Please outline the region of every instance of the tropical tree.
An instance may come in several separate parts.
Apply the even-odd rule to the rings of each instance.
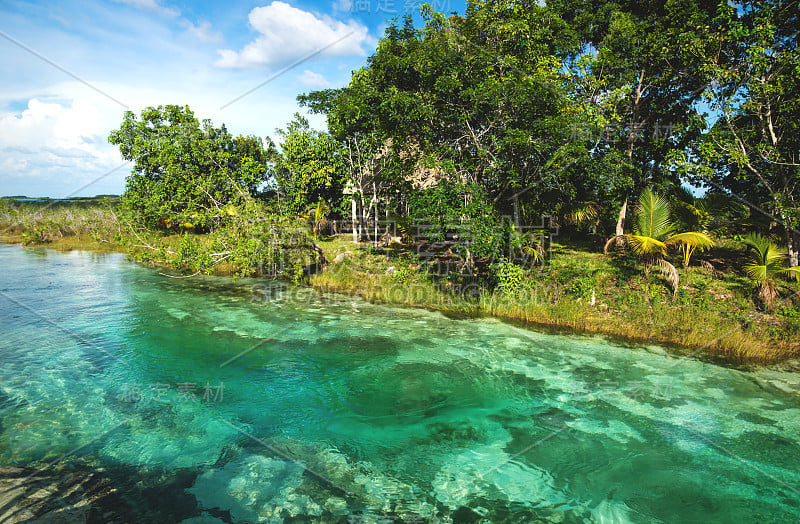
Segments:
[[[379,154],[389,161],[379,178],[386,191],[406,193],[405,185],[420,165],[441,174],[435,182],[453,174],[460,182],[480,185],[501,213],[508,213],[513,205],[537,207],[539,214],[573,196],[584,201],[595,197],[563,187],[565,178],[583,181],[574,157],[585,158],[585,145],[570,140],[575,115],[565,86],[570,82],[564,68],[565,58],[577,52],[577,39],[567,24],[535,0],[469,0],[464,16],[446,16],[423,7],[424,28],[416,29],[410,17],[390,25],[365,67],[354,73],[348,86],[338,91],[319,91],[298,98],[313,111],[327,113],[329,129],[333,136],[372,158],[387,145],[389,150]],[[518,200],[508,195],[522,195]]]
[[[643,259],[645,264],[645,273],[649,274],[651,268],[654,264],[667,279],[673,289],[673,298],[677,296],[679,277],[677,270],[666,258],[669,247],[678,247],[683,255],[684,267],[688,266],[691,255],[696,249],[702,250],[713,246],[713,241],[707,234],[700,232],[690,232],[674,233],[675,226],[670,217],[670,206],[668,200],[646,188],[641,194],[635,210],[637,220],[633,234],[616,235],[607,241],[603,251],[607,253],[612,244],[620,240],[624,241],[636,255]]]
[[[708,103],[717,116],[713,125],[693,146],[694,152],[675,150],[676,163],[696,180],[735,195],[757,212],[775,224],[764,229],[774,229],[783,236],[791,265],[800,264],[800,125],[800,56],[797,30],[800,19],[797,3],[778,0],[742,0],[735,2],[720,2],[709,32],[700,38],[715,41],[718,51],[705,55],[704,75],[711,78],[705,93]]]
[[[698,133],[701,120],[693,108],[702,94],[706,80],[705,71],[696,65],[714,52],[713,42],[705,37],[716,11],[716,2],[693,0],[662,2],[646,2],[626,0],[548,0],[547,5],[580,34],[583,51],[582,59],[572,62],[576,80],[576,96],[605,135],[597,144],[597,155],[612,156],[619,165],[614,177],[615,195],[617,208],[616,235],[622,238],[630,199],[646,186],[661,188],[680,186],[677,177],[668,169],[667,156],[672,150],[680,149]]]
[[[134,161],[134,168],[128,177],[122,204],[132,212],[136,223],[155,229],[169,229],[175,227],[205,231],[216,229],[230,221],[236,207],[243,206],[247,198],[256,194],[259,186],[266,179],[268,155],[260,138],[254,137],[233,137],[224,126],[214,127],[210,120],[199,121],[188,106],[167,105],[143,109],[140,117],[129,111],[125,113],[120,129],[110,132],[109,143],[118,145],[123,159]]]
[[[343,147],[327,133],[318,131],[311,128],[307,119],[300,114],[296,114],[285,130],[279,130],[281,153],[275,157],[275,177],[278,185],[286,197],[288,210],[294,213],[300,213],[310,206],[314,206],[321,198],[334,205],[341,203],[344,183]]]
[[[766,310],[771,312],[779,296],[777,285],[775,281],[776,277],[783,276],[800,281],[800,266],[787,267],[787,253],[767,238],[757,233],[750,233],[741,241],[749,249],[749,259],[743,268],[748,277],[759,284],[758,297],[764,305]]]
[[[330,206],[326,203],[324,199],[320,199],[317,204],[308,208],[306,212],[313,224],[312,230],[314,238],[317,239],[322,228],[326,223],[328,214],[330,211]]]
[[[749,208],[734,198],[719,191],[708,191],[701,197],[696,197],[682,187],[682,191],[678,192],[678,199],[672,207],[673,215],[677,224],[684,229],[700,231],[719,237],[735,235],[744,230],[751,230],[763,226],[768,227],[769,223],[764,224],[761,215],[752,216]]]

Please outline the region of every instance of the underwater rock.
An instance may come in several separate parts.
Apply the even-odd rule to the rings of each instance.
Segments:
[[[233,461],[218,469],[210,469],[199,475],[193,486],[187,490],[195,496],[200,506],[205,509],[216,508],[229,511],[233,521],[260,522],[283,522],[285,516],[320,516],[323,508],[314,502],[306,495],[295,492],[303,482],[304,467],[298,463],[251,454]]]

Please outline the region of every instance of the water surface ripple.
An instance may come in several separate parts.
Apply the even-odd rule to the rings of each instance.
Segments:
[[[768,373],[747,373],[670,355],[654,347],[622,347],[599,338],[536,333],[492,320],[453,320],[436,313],[371,305],[360,300],[260,281],[204,277],[173,279],[126,261],[122,255],[67,253],[0,245],[0,310],[4,327],[0,347],[0,466],[43,467],[50,464],[123,473],[151,491],[130,493],[168,522],[354,522],[430,521],[493,522],[787,522],[800,518],[800,397]]]

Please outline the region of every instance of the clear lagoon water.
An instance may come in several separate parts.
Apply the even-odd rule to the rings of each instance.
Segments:
[[[0,313],[4,327],[0,345],[0,466],[53,467],[105,471],[131,500],[132,521],[206,523],[229,522],[793,522],[800,518],[800,399],[796,376],[769,372],[748,373],[669,354],[656,347],[625,347],[600,338],[539,333],[492,320],[452,320],[437,313],[372,305],[361,300],[265,281],[206,277],[175,280],[113,254],[65,253],[0,244]]]

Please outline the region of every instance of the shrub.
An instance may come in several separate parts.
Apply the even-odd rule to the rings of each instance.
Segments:
[[[496,288],[500,293],[509,295],[519,293],[524,287],[524,271],[522,267],[510,261],[504,260],[490,266],[490,268]]]

